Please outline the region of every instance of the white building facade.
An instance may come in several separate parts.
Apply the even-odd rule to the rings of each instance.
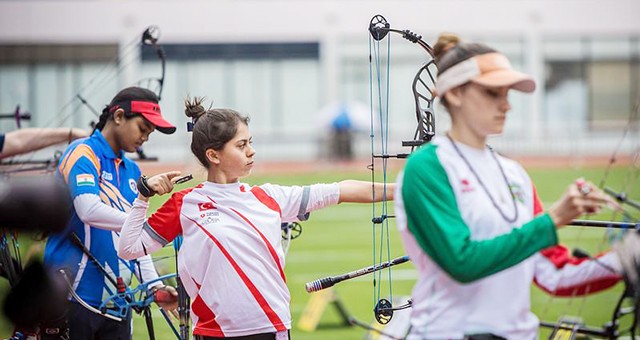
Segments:
[[[357,102],[370,105],[369,21],[376,14],[384,15],[393,28],[408,29],[421,35],[432,44],[441,31],[454,32],[466,40],[484,42],[508,55],[515,67],[535,76],[539,88],[533,95],[511,94],[512,108],[506,133],[491,142],[506,154],[568,156],[609,155],[629,128],[620,152],[633,152],[639,144],[637,103],[640,99],[640,0],[613,0],[606,2],[590,0],[428,0],[367,1],[357,0],[325,1],[278,0],[162,1],[72,1],[45,0],[41,1],[0,1],[0,113],[14,112],[17,105],[32,114],[32,120],[24,125],[85,127],[97,117],[79,100],[80,96],[99,112],[120,87],[137,83],[138,79],[159,77],[161,69],[152,49],[139,49],[140,35],[148,25],[157,25],[161,31],[160,42],[166,50],[166,71],[161,106],[166,117],[180,127],[174,136],[153,135],[146,152],[169,162],[191,159],[182,104],[186,96],[206,96],[217,107],[231,107],[251,117],[251,128],[262,160],[311,160],[327,156],[328,108],[337,103]],[[415,73],[427,59],[423,50],[398,36],[392,36],[390,48],[389,89],[390,150],[400,151],[400,140],[410,138],[416,125],[411,82]],[[365,158],[370,150],[369,131],[356,135],[355,154]],[[443,133],[449,124],[442,106],[436,106],[436,132]],[[0,120],[0,132],[15,129],[15,121]]]

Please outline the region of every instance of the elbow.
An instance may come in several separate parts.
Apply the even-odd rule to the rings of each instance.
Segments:
[[[121,259],[128,260],[132,260],[136,258],[138,257],[134,254],[134,253],[129,250],[129,246],[128,248],[127,245],[122,242],[120,242],[120,243],[117,250],[117,254]]]
[[[482,276],[470,266],[465,264],[465,262],[461,261],[456,261],[452,263],[448,263],[441,267],[451,278],[459,283],[463,284],[467,284],[475,281],[482,278]]]

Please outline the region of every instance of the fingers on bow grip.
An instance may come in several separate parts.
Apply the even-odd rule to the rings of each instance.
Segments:
[[[177,296],[172,295],[171,293],[165,290],[163,290],[159,289],[154,292],[154,301],[157,303],[172,303],[177,301]]]

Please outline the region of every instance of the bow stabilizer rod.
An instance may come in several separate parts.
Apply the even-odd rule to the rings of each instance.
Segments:
[[[405,255],[394,259],[388,262],[381,263],[347,273],[342,275],[325,277],[305,284],[305,288],[308,293],[314,292],[331,287],[337,283],[374,272],[409,261],[409,257]]]
[[[633,229],[640,230],[640,223],[621,222],[609,221],[585,220],[574,220],[567,225],[575,226],[592,227],[606,228],[625,229]]]

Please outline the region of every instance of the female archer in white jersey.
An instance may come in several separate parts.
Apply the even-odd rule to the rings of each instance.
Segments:
[[[498,154],[486,145],[488,136],[502,133],[510,106],[507,93],[512,89],[531,93],[536,85],[530,76],[514,71],[506,57],[486,45],[460,42],[455,35],[442,35],[434,47],[439,74],[436,83],[437,94],[452,118],[452,126],[445,136],[438,137],[410,157],[396,187],[396,216],[406,250],[419,272],[419,278],[414,288],[410,339],[536,339],[539,321],[530,309],[530,288],[532,281],[551,294],[569,296],[592,293],[614,285],[624,272],[620,258],[633,258],[611,252],[599,256],[597,260],[572,258],[567,249],[559,245],[556,230],[581,214],[597,212],[605,204],[616,205],[611,199],[590,183],[580,180],[570,185],[560,200],[545,212],[530,178],[519,164]],[[632,242],[627,242],[618,252],[630,251]]]
[[[305,186],[283,186],[268,184],[253,186],[242,183],[240,179],[249,175],[254,165],[255,152],[247,118],[230,109],[204,109],[199,98],[186,103],[186,115],[194,120],[191,150],[208,171],[207,180],[193,188],[174,193],[168,201],[146,220],[147,200],[144,189],[133,205],[132,213],[125,223],[121,235],[118,254],[124,258],[134,258],[156,251],[180,234],[185,237],[179,255],[179,275],[192,301],[191,310],[193,333],[197,339],[287,339],[291,323],[289,307],[290,297],[284,273],[284,254],[281,244],[281,223],[306,219],[309,212],[343,202],[372,202],[372,183],[348,180],[337,183]],[[169,193],[173,187],[173,180],[180,172],[170,172],[146,179],[144,185],[149,188],[147,195]],[[382,193],[382,184],[375,184],[375,190]]]

